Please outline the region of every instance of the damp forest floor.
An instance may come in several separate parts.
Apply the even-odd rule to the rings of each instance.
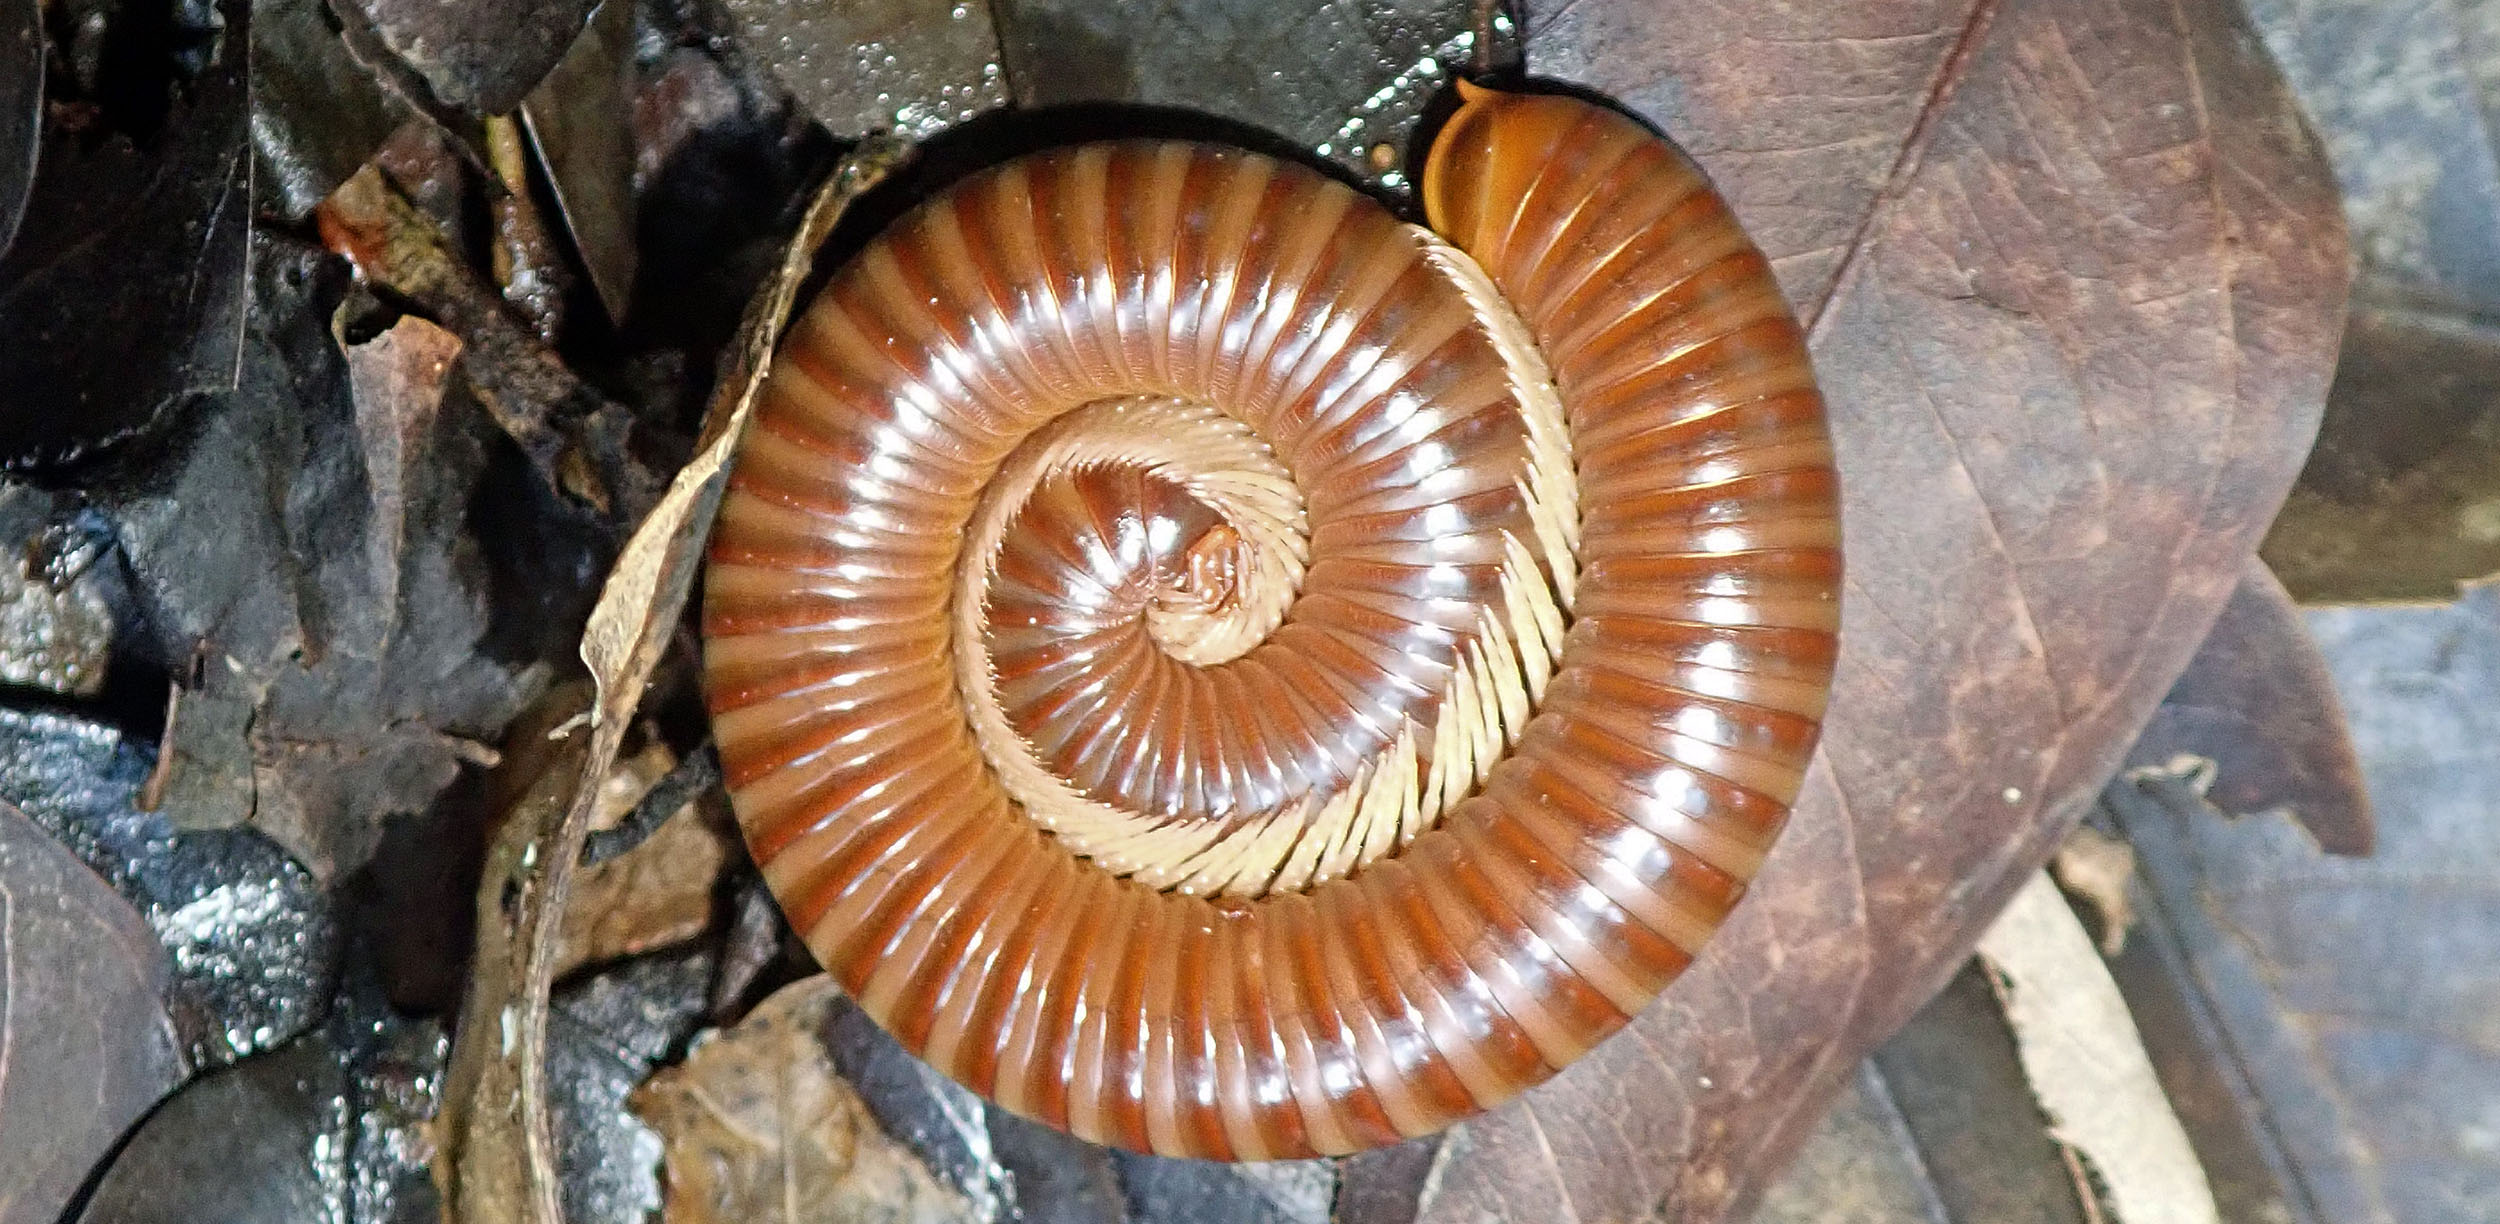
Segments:
[[[0,1224],[841,1221],[1282,1224],[1749,1218],[1760,1224],[2500,1224],[2500,584],[2500,0],[2406,7],[2349,0],[2114,5],[2103,27],[2039,2],[1832,3],[1805,17],[1641,0],[986,0],[0,0],[0,881]],[[2353,255],[2350,312],[2331,258],[2275,313],[2343,323],[2341,372],[2277,394],[2228,362],[2229,395],[2325,403],[2314,449],[2199,575],[2139,539],[2099,603],[2003,567],[1930,619],[1985,607],[2001,640],[2079,660],[2001,720],[2113,767],[2045,798],[1990,771],[2052,744],[1865,749],[1908,796],[1945,796],[2004,853],[1861,858],[1857,895],[1776,909],[1754,936],[1813,971],[1776,1009],[1730,989],[1635,1027],[1651,1080],[1562,1080],[1551,1106],[1357,1158],[1232,1166],[1107,1151],[995,1109],[910,1057],[814,968],[745,855],[704,723],[688,597],[719,437],[790,299],[916,189],[1015,148],[1149,127],[1279,150],[1412,213],[1414,142],[1466,70],[1565,78],[1671,127],[1730,193],[1809,325],[1831,388],[1899,368],[1946,440],[2009,381],[2028,411],[2092,413],[2092,376],[2001,373],[1958,348],[2125,350],[2168,318],[2102,325],[2017,296],[2107,262],[1919,235],[1969,220],[1929,188],[1953,176],[1977,228],[2006,224],[1976,106],[2045,147],[2106,98],[1998,105],[1993,86],[2150,30],[2242,75],[2179,73],[2185,90],[2247,90],[2247,129],[2328,165]],[[1866,533],[1881,552],[1960,532],[2017,551],[2071,519],[2072,476],[2003,457],[2072,441],[2055,427],[1971,433],[1938,486],[1977,493]],[[2001,652],[1927,650],[1906,615],[1862,639],[1937,702],[1989,684]],[[2091,951],[2053,964],[1992,919],[2053,849],[2054,913]],[[1871,301],[1891,275],[1997,327],[1918,342]],[[2129,419],[2134,456],[2205,455],[2166,479],[2203,489],[2242,440]],[[2192,587],[2211,616],[2142,620],[2148,641],[2186,633],[2153,678],[2115,648],[2130,612]],[[2037,999],[2135,1071],[2059,1063]],[[2267,185],[2278,231],[2335,232],[2334,208]],[[1888,946],[1865,915],[1905,897],[1930,925]],[[2168,111],[2119,123],[2116,144],[2169,145]],[[1936,253],[1973,262],[1949,277],[1887,263]],[[2143,715],[2094,726],[2071,692]],[[1744,109],[1793,86],[1813,114]],[[1799,912],[1841,934],[1780,943]],[[2188,196],[2225,199],[2218,154]],[[2118,187],[2093,218],[2140,221]]]

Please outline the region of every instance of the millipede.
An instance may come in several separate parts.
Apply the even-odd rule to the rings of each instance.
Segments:
[[[1321,172],[1237,147],[1163,139],[1051,147],[988,167],[916,204],[841,264],[787,331],[739,449],[707,562],[702,616],[706,694],[734,807],[766,882],[825,969],[909,1050],[998,1105],[1093,1141],[1158,1154],[1244,1161],[1347,1153],[1442,1129],[1553,1075],[1655,1001],[1737,904],[1785,822],[1817,739],[1835,655],[1840,567],[1837,474],[1804,338],[1763,256],[1689,157],[1638,122],[1590,100],[1469,84],[1422,158],[1422,226]]]

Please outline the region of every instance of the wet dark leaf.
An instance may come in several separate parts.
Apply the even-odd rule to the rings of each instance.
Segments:
[[[136,582],[151,654],[187,688],[174,710],[175,761],[167,793],[221,793],[231,799],[212,808],[167,805],[177,825],[214,828],[246,815],[324,879],[365,862],[391,816],[423,811],[532,696],[544,673],[494,658],[483,648],[497,630],[482,547],[467,527],[472,504],[489,486],[495,429],[466,397],[444,400],[456,340],[421,320],[408,320],[362,344],[345,344],[330,323],[348,288],[342,263],[280,239],[265,239],[254,277],[259,307],[240,391],[203,404],[198,429],[144,483],[105,494]],[[204,731],[185,731],[194,714],[207,719]]]
[[[175,91],[161,119],[103,109],[100,131],[78,131],[59,117],[45,126],[40,166],[15,243],[0,260],[0,332],[11,339],[0,351],[0,395],[13,409],[0,415],[0,468],[70,462],[147,431],[195,396],[236,386],[246,316],[250,175],[247,12],[243,0],[224,0],[222,31],[189,33],[214,40],[220,52],[202,72]],[[147,19],[136,6],[123,12],[130,21]]]
[[[2217,807],[2237,815],[2286,814],[2296,817],[2329,854],[2360,855],[2370,852],[2373,822],[2370,802],[2327,666],[2290,598],[2263,563],[2251,557],[2224,612],[2127,757],[2130,766],[2169,767],[2181,754],[2213,761],[2214,779],[2206,798]]]
[[[115,636],[114,608],[126,605],[126,588],[118,568],[107,560],[111,540],[108,526],[70,497],[15,484],[0,486],[0,549],[14,555],[14,564],[0,560],[0,682],[80,698],[96,698],[104,690]]]
[[[344,999],[333,1023],[280,1048],[187,1083],[135,1131],[97,1182],[78,1220],[90,1224],[166,1224],[193,1220],[338,1221],[342,1224],[419,1224],[435,1218],[422,1167],[429,1150],[422,1129],[431,1111],[443,1050],[439,1026],[389,1015],[370,999]]]
[[[140,812],[135,801],[153,766],[147,755],[105,724],[55,714],[0,708],[0,802],[15,804],[137,908],[171,962],[165,997],[183,1053],[194,1064],[221,1064],[293,1039],[320,1021],[330,999],[342,940],[329,901],[309,875],[268,839],[250,830],[180,832],[164,812]]]
[[[638,265],[635,225],[633,109],[635,78],[633,6],[625,0],[607,0],[564,58],[524,103],[520,115],[549,179],[563,219],[593,287],[612,321],[624,320]]]
[[[135,1134],[98,1185],[79,1220],[102,1224],[169,1224],[196,1219],[315,1220],[324,1219],[331,1189],[315,1147],[344,1136],[335,1134],[346,1092],[346,1074],[322,1042],[308,1040],[206,1075],[169,1100]]]
[[[2015,1041],[1981,968],[1966,966],[1903,1032],[1877,1052],[1872,1061],[1907,1133],[1918,1147],[1945,1218],[1956,1221],[2040,1224],[2091,1224],[2068,1166],[2062,1161],[2018,1059]]]
[[[2453,606],[2315,611],[2308,618],[2343,698],[2381,824],[2376,856],[2363,860],[2325,858],[2301,831],[2279,817],[2232,818],[2207,803],[2186,780],[2158,775],[2109,788],[2108,811],[2136,847],[2147,957],[2137,981],[2165,982],[2178,999],[2171,1024],[2146,1023],[2147,1042],[2176,1051],[2161,1062],[2173,1094],[2224,1125],[2191,1126],[2207,1159],[2250,1210],[2302,1224],[2472,1224],[2500,1219],[2500,1168],[2490,1136],[2491,1083],[2500,1082],[2492,1027],[2500,1005],[2500,842],[2491,802],[2500,792],[2500,727],[2490,695],[2500,691],[2500,588],[2478,587]],[[2188,1073],[2202,1064],[2222,1068],[2220,1085],[2200,1089]]]
[[[1462,0],[1357,0],[1345,3],[1256,4],[1211,0],[1155,0],[1114,6],[1077,0],[1003,0],[993,5],[1013,98],[1026,106],[1112,101],[1189,109],[1252,125],[1392,188],[1403,188],[1408,138],[1424,107],[1476,53],[1478,15],[1490,14],[1496,64],[1510,60],[1516,37],[1503,7]]]
[[[265,211],[298,221],[372,156],[414,111],[381,84],[351,55],[339,36],[335,17],[324,0],[259,0],[252,12],[252,123],[256,204]]]
[[[852,140],[873,131],[890,131],[918,139],[1008,100],[989,5],[948,0],[860,0],[843,4],[791,4],[773,0],[723,0],[737,26],[740,41],[794,94],[803,108],[839,138]]]
[[[557,65],[591,18],[601,0],[330,0],[353,45],[368,63],[385,62],[410,92],[431,103],[481,116],[508,114]]]
[[[179,1081],[184,1071],[173,1026],[161,1006],[167,958],[139,914],[67,851],[17,810],[0,805],[0,967],[0,1083],[7,1087],[7,1108],[0,1111],[0,1220],[10,1224],[51,1224],[124,1129]]]
[[[908,1053],[844,995],[822,1004],[817,1038],[836,1071],[855,1091],[880,1128],[912,1150],[937,1178],[960,1194],[975,1218],[990,1219],[1012,1206],[1021,1206],[1021,1184],[1000,1161],[994,1147],[992,1127],[1001,1113]]]
[[[0,253],[5,253],[14,237],[31,190],[40,149],[44,58],[44,43],[40,18],[40,0],[8,0],[0,6]]]
[[[662,1142],[628,1108],[628,1098],[660,1062],[679,1053],[699,1025],[714,966],[709,954],[698,950],[643,958],[620,965],[560,992],[551,1009],[548,1072],[552,1096],[564,1219],[575,1224],[643,1224],[662,1203],[658,1169]]]
[[[710,1010],[715,1019],[739,1015],[755,998],[756,987],[767,980],[767,972],[778,965],[795,970],[813,963],[796,944],[778,905],[759,876],[732,876],[726,906],[730,912],[721,950],[721,966],[712,988]]]
[[[1437,1135],[1351,1156],[1340,1163],[1336,1218],[1346,1224],[1411,1224],[1416,1217],[1424,1185],[1433,1177],[1444,1139]]]
[[[1461,1128],[1423,1219],[1723,1219],[1746,1204],[1801,1141],[1857,1061],[1959,966],[1982,927],[2081,815],[2218,614],[2307,449],[2327,380],[2346,276],[2333,186],[2282,85],[2229,4],[2140,1],[1715,6],[1581,0],[1530,14],[1529,66],[1619,96],[1687,143],[1733,199],[1807,320],[1834,422],[1847,500],[1843,652],[1821,755],[1788,832],[1748,901],[1661,1005],[1520,1104]]]
[[[1123,1152],[1115,1155],[1132,1220],[1155,1223],[1188,1221],[1197,1224],[1328,1224],[1337,1188],[1336,1161],[1312,1160],[1231,1164],[1141,1156]]]
[[[1014,1179],[1016,1207],[1028,1224],[1127,1224],[1124,1194],[1110,1150],[1086,1143],[1053,1128],[998,1110],[988,1111],[988,1127],[996,1158]]]
[[[715,363],[726,353],[755,288],[772,275],[807,189],[834,155],[833,143],[759,63],[735,44],[728,15],[717,13],[717,24],[698,28],[711,47],[678,46],[643,67],[633,117],[639,261],[629,337],[648,352],[653,371],[667,373],[673,419],[693,419],[702,409]]]
[[[430,1126],[437,1111],[448,1042],[439,1022],[390,1015],[373,992],[359,992],[346,1002],[331,1023],[334,1042],[347,1053],[350,1072],[346,1171],[349,1218],[355,1224],[440,1224],[440,1207],[428,1168],[435,1151]]]

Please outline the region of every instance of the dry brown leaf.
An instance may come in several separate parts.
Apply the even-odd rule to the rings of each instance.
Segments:
[[[399,595],[399,558],[404,550],[412,467],[427,461],[426,444],[442,405],[447,379],[464,346],[457,336],[421,318],[408,315],[363,344],[349,343],[342,331],[342,319],[333,318],[332,332],[344,354],[368,478],[374,493],[374,513],[368,528],[367,551],[382,589],[375,597],[376,604],[395,613]]]
[[[774,277],[751,304],[716,385],[695,456],[673,479],[657,506],[626,543],[585,629],[580,653],[601,691],[593,712],[593,728],[610,726],[631,714],[689,590],[725,484],[728,462],[742,434],[782,327],[820,247],[850,203],[882,179],[906,157],[906,146],[874,139],[856,148],[814,198]]]
[[[815,195],[775,274],[751,303],[713,393],[698,451],[627,540],[590,615],[580,649],[595,686],[577,762],[549,770],[500,835],[481,884],[478,952],[447,1079],[442,1158],[436,1165],[448,1217],[457,1224],[562,1224],[546,1078],[548,1005],[561,945],[562,921],[600,796],[651,676],[680,617],[725,483],[727,466],[792,303],[824,240],[850,202],[883,178],[905,155],[902,146],[872,141],[851,153]]]
[[[522,993],[528,970],[528,937],[555,930],[545,919],[548,872],[542,868],[547,830],[560,826],[588,754],[589,737],[576,730],[557,738],[522,795],[510,807],[483,869],[476,911],[477,941],[469,983],[444,1080],[442,1111],[433,1123],[438,1156],[432,1167],[448,1224],[562,1224],[551,1146],[531,1147],[522,1084],[525,1077],[544,1075],[545,1001],[538,1002],[534,1022],[541,1035],[534,1062],[520,1043],[527,1012]],[[584,709],[589,694],[575,687],[559,695]],[[516,745],[510,757],[534,756],[534,745]]]
[[[599,782],[588,824],[593,831],[605,831],[619,827],[640,801],[676,764],[676,757],[664,744],[652,743],[616,762],[607,776]]]
[[[884,1133],[858,1094],[840,1075],[820,1036],[840,990],[822,974],[784,987],[733,1028],[700,1037],[683,1064],[657,1073],[636,1092],[628,1104],[666,1143],[664,1221],[671,1224],[949,1224],[980,1218],[968,1199],[938,1181],[910,1150]]]
[[[2105,957],[2116,957],[2124,951],[2127,932],[2135,920],[2128,892],[2135,875],[2135,859],[2131,844],[2088,824],[2075,827],[2052,859],[2050,869],[2060,887],[2093,908],[2102,929],[2096,944]]]
[[[1984,924],[2077,821],[2220,611],[2311,441],[2335,351],[2348,268],[2333,182],[2271,64],[2225,0],[1869,0],[1692,6],[1664,0],[1559,0],[1529,11],[1529,69],[1620,98],[1688,146],[1733,201],[1807,322],[1839,449],[1847,564],[1841,657],[1821,755],[1786,833],[1743,906],[1662,1002],[1539,1091],[1452,1134],[1423,1221],[1721,1220],[1740,1210],[1811,1128],[1858,1061],[1962,964]]]
[[[2121,1224],[2220,1224],[2213,1194],[2178,1116],[2171,1108],[2119,991],[2086,932],[2048,876],[2036,872],[1978,943],[1978,954],[1988,967],[2020,1052],[2024,1070],[2057,1138],[2087,1159],[2101,1182],[2097,1189]]]
[[[2211,763],[2208,797],[2218,809],[2242,815],[2289,813],[2330,853],[2352,856],[2370,852],[2375,819],[2343,711],[2325,661],[2288,593],[2263,560],[2250,556],[2228,605],[2127,756],[2130,767],[2172,771],[2184,755]]]
[[[717,879],[731,856],[724,835],[725,811],[706,811],[720,800],[716,791],[689,800],[643,842],[615,858],[582,868],[566,906],[555,970],[559,980],[579,967],[686,942],[704,933],[713,923]],[[638,778],[640,785],[618,810],[626,809],[667,770],[663,765],[658,774],[620,769],[617,775]]]
[[[573,493],[601,511],[625,519],[657,499],[656,479],[625,449],[632,414],[577,377],[554,351],[507,312],[498,290],[466,262],[431,218],[390,184],[379,169],[369,165],[350,178],[316,209],[315,219],[325,246],[351,260],[361,276],[406,298],[461,339],[466,347],[459,369],[469,387],[495,423],[519,446],[549,486]]]

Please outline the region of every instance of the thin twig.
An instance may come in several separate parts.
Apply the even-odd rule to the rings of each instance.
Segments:
[[[591,832],[583,852],[583,866],[597,866],[634,849],[699,795],[719,785],[722,777],[716,747],[708,742],[687,754],[672,770],[653,785],[615,827]]]

